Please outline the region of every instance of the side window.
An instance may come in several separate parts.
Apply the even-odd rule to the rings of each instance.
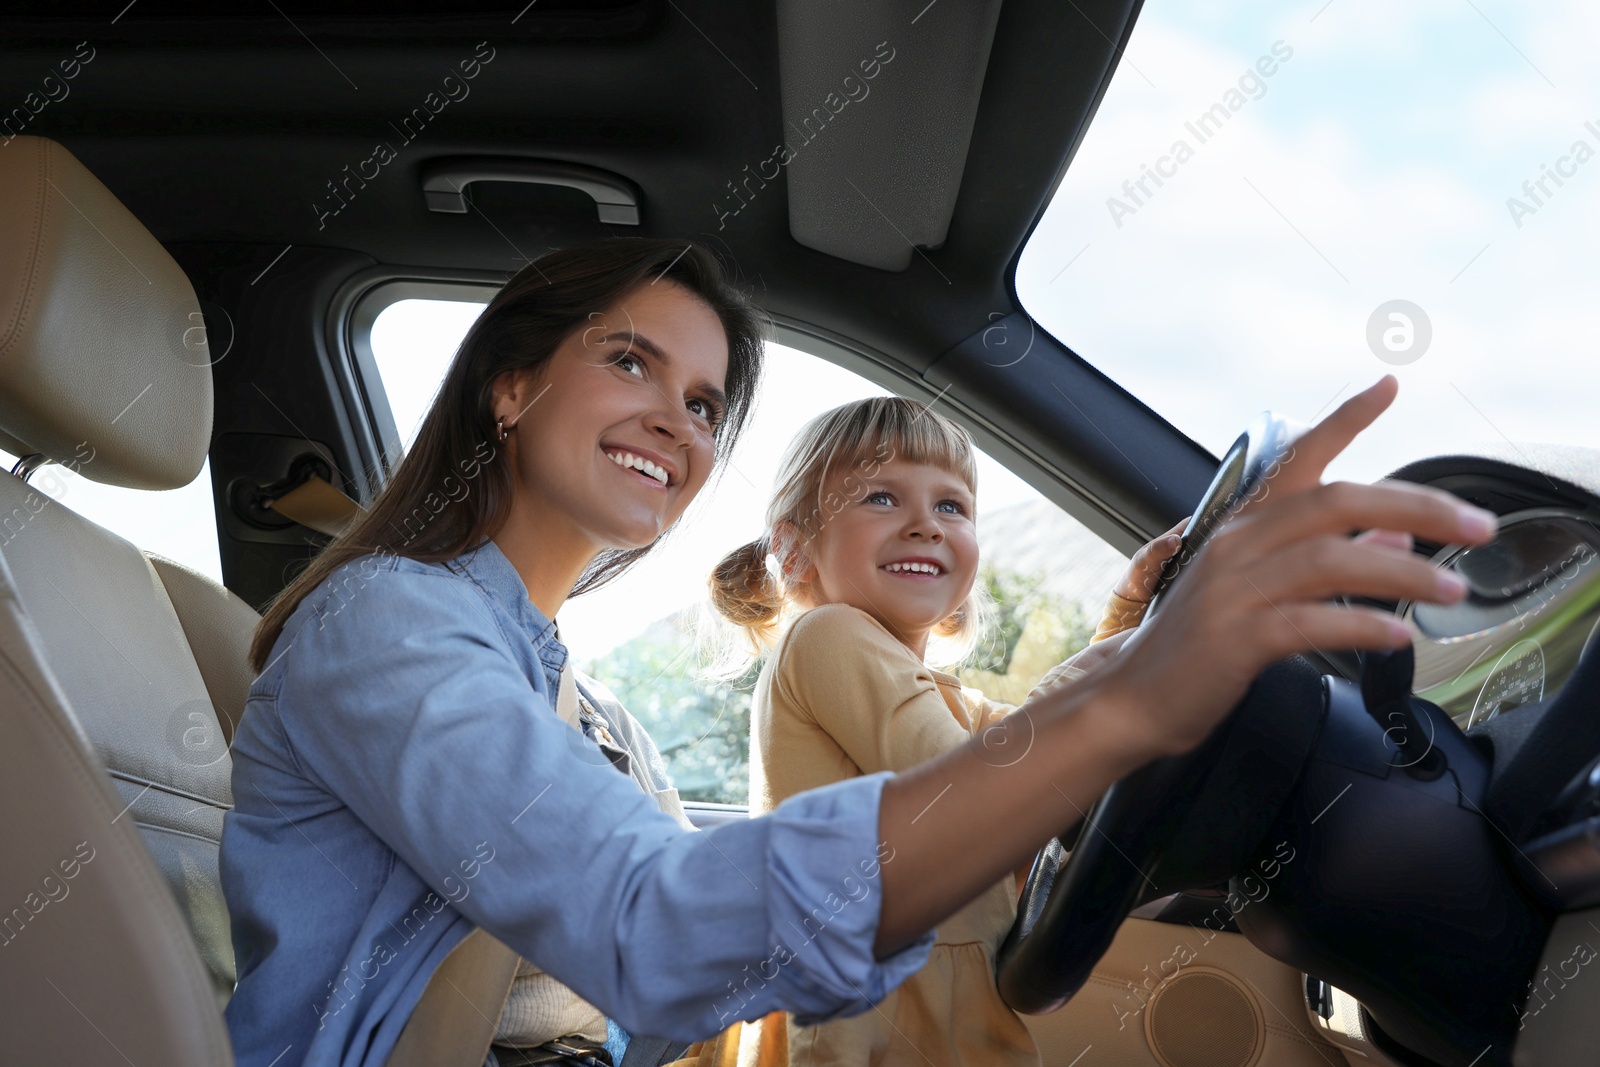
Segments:
[[[665,542],[638,566],[608,586],[567,603],[560,612],[561,635],[583,670],[608,686],[655,739],[684,800],[737,804],[747,803],[750,693],[754,670],[733,686],[701,679],[695,631],[706,604],[706,578],[725,552],[760,535],[770,490],[784,449],[805,423],[830,407],[888,391],[845,369],[800,351],[770,344],[765,381],[751,421],[722,474],[703,492]],[[1019,702],[1048,669],[1087,643],[1110,588],[1126,563],[1125,558],[996,461],[980,453],[978,511],[983,580],[996,603],[996,624],[958,673],[995,700]],[[463,334],[481,306],[447,301],[404,300],[377,315],[370,346],[403,439],[409,443]]]
[[[164,556],[222,582],[219,547],[209,464],[207,460],[194,480],[184,487],[163,491],[138,490],[102,484],[59,464],[47,464],[35,470],[28,482],[29,487],[147,551]],[[0,531],[0,552],[13,540],[30,535],[25,516],[14,516]],[[0,462],[9,471],[18,458],[0,450]]]

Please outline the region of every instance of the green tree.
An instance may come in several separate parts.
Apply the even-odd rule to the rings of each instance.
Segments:
[[[736,804],[747,804],[751,698],[758,664],[730,684],[701,681],[694,638],[675,617],[657,623],[604,658],[585,666],[585,671],[606,684],[652,736],[668,766],[674,784],[683,800]]]
[[[583,670],[607,685],[653,737],[684,800],[736,804],[747,804],[751,699],[760,664],[756,663],[731,684],[703,681],[689,611],[658,622],[603,658],[584,665]],[[1047,591],[1043,575],[985,566],[980,575],[994,606],[993,623],[958,674],[964,684],[980,689],[992,700],[1018,704],[1049,669],[1086,645],[1094,629],[1082,605]]]
[[[1087,645],[1095,630],[1082,605],[1047,590],[1043,572],[1028,573],[985,566],[979,576],[993,604],[993,622],[966,663],[956,671],[963,684],[981,690],[990,700],[1018,704],[1050,669]]]

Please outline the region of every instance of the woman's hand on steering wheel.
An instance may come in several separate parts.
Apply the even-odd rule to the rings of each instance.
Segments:
[[[1383,611],[1333,602],[1339,595],[1446,603],[1458,601],[1466,592],[1460,579],[1405,551],[1411,534],[1435,543],[1480,544],[1494,537],[1495,516],[1437,489],[1407,484],[1321,483],[1324,470],[1395,399],[1397,380],[1389,376],[1351,398],[1304,435],[1235,513],[1227,518],[1163,597],[1163,608],[1129,639],[1122,653],[1096,673],[1121,710],[1116,718],[1132,746],[1155,755],[1175,755],[1194,748],[1242,697],[1250,683],[1268,664],[1297,653],[1326,649],[1390,649],[1404,646],[1410,635],[1397,618]]]

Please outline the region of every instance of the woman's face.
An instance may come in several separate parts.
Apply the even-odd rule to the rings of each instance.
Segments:
[[[810,598],[816,603],[847,603],[871,614],[921,656],[930,630],[961,607],[973,586],[978,565],[974,497],[962,477],[935,466],[894,460],[883,464],[874,476],[862,479],[854,494],[835,486],[844,505],[828,517],[804,550],[810,569]]]
[[[713,431],[723,417],[729,356],[726,335],[717,314],[689,290],[670,280],[640,286],[611,307],[593,313],[562,342],[549,361],[535,372],[508,372],[495,383],[494,414],[504,418],[509,435],[505,447],[517,479],[512,515],[534,522],[542,533],[586,540],[594,551],[648,546],[679,517],[708,479],[714,459]]]

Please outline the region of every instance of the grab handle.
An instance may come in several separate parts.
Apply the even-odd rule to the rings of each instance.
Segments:
[[[451,159],[433,162],[424,167],[422,187],[428,209],[435,212],[465,213],[468,209],[464,190],[473,183],[484,181],[510,182],[568,187],[582,191],[594,199],[601,224],[640,225],[639,193],[632,183],[619,176],[597,168],[561,162],[527,159]]]

